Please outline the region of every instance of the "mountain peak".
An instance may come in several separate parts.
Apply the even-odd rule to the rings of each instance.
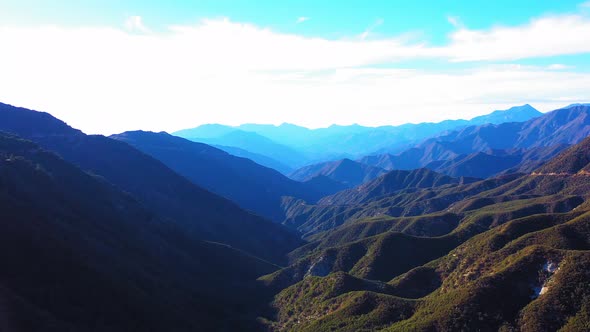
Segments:
[[[504,110],[497,110],[489,114],[475,117],[470,120],[471,123],[476,125],[485,124],[497,124],[509,122],[523,122],[540,116],[543,114],[530,105],[529,104],[525,104],[520,106],[514,106],[508,109]]]
[[[338,165],[353,165],[358,164],[358,163],[348,158],[344,158],[338,161]]]
[[[590,106],[590,103],[574,103],[572,104],[571,104],[565,107],[562,108],[565,109],[577,107]]]
[[[301,126],[286,122],[282,122],[279,126],[276,127],[283,128],[293,128],[304,129],[308,129],[308,128]]]
[[[364,127],[357,123],[352,123],[354,124],[347,125],[333,124],[328,127],[329,128],[355,128]]]
[[[48,113],[36,111],[28,109],[16,107],[8,104],[0,103],[0,121],[4,128],[11,128],[11,132],[22,135],[35,136],[53,136],[76,135],[83,134],[80,130],[75,129],[71,127],[64,122],[54,117]]]
[[[514,112],[531,111],[529,110],[537,111],[536,109],[529,104],[528,103],[520,106],[513,106],[506,110],[503,111],[505,112]]]

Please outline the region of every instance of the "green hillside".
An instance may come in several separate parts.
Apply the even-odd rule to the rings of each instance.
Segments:
[[[381,200],[395,201],[400,192],[395,192],[389,197],[381,197],[370,203],[352,204],[347,208],[356,210],[338,225],[308,236],[310,242],[290,253],[292,265],[258,279],[277,293],[272,306],[276,312],[262,319],[271,330],[289,331],[582,331],[590,329],[590,204],[586,203],[590,195],[590,178],[580,171],[589,165],[587,147],[590,141],[586,140],[565,151],[533,174],[462,184],[446,185],[414,190],[398,200],[400,206],[420,206],[402,202],[410,197],[428,197],[431,202],[445,198],[447,202],[437,212],[426,213],[431,204],[421,204],[427,210],[412,216],[355,217],[375,208]]]

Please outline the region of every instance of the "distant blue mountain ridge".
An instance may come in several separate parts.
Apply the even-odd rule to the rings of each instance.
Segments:
[[[309,165],[296,170],[289,175],[293,180],[303,181],[321,176],[343,184],[350,188],[372,181],[391,171],[410,171],[423,168],[455,178],[487,178],[516,173],[531,173],[572,145],[578,143],[590,134],[590,104],[573,104],[523,122],[511,122],[496,124],[485,124],[460,128],[439,133],[416,144],[411,145],[400,153],[393,154],[389,153],[370,155],[355,160],[343,159]]]
[[[570,145],[578,143],[590,134],[590,104],[573,104],[523,122],[512,122],[465,127],[458,130],[448,132],[427,139],[399,153],[386,153],[367,156],[358,160],[359,162],[388,170],[397,169],[412,169],[425,167],[451,175],[486,177],[492,176],[507,170],[529,172]]]
[[[206,124],[190,129],[180,130],[172,134],[197,142],[214,145],[230,153],[238,151],[233,149],[240,149],[241,156],[250,158],[246,152],[252,153],[252,159],[265,166],[275,168],[277,164],[285,165],[278,170],[286,174],[291,170],[307,165],[346,158],[357,159],[364,156],[385,153],[397,153],[429,137],[448,131],[476,125],[527,121],[543,114],[530,105],[526,104],[505,110],[497,111],[468,120],[447,120],[436,123],[407,124],[396,126],[367,127],[356,124],[346,126],[334,125],[326,128],[310,129],[292,124],[284,123],[278,126],[265,124],[245,124],[235,127],[216,124]]]

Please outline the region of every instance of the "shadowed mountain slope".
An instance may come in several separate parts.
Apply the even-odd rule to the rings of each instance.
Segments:
[[[252,306],[251,295],[256,292],[255,277],[274,271],[276,266],[228,246],[196,240],[184,232],[183,228],[159,217],[146,209],[135,198],[121,191],[98,176],[86,173],[33,143],[0,133],[0,262],[3,267],[0,272],[0,292],[2,299],[0,318],[0,331],[102,331],[161,330],[190,331],[201,329],[227,331],[256,326],[247,320]]]
[[[278,171],[285,175],[292,173],[294,169],[284,163],[266,156],[235,147],[226,146],[218,145],[213,146],[217,148],[237,157],[246,158],[252,160],[258,164]]]
[[[126,143],[98,135],[86,135],[48,114],[0,104],[0,129],[34,141],[47,150],[54,151],[66,160],[85,170],[101,176],[119,188],[130,193],[152,211],[180,227],[189,237],[223,243],[239,248],[257,256],[278,263],[282,262],[284,254],[299,245],[300,241],[297,236],[281,226],[246,212],[233,203],[197,186],[171,170],[159,161],[137,150]]]
[[[191,130],[175,132],[174,135],[188,139],[192,141],[213,145],[232,147],[238,148],[253,153],[271,158],[277,160],[291,168],[301,167],[311,160],[305,154],[285,145],[276,142],[266,137],[253,132],[245,131],[230,127],[218,126],[227,128],[227,131],[223,131],[222,135],[210,137],[202,137],[200,131]]]
[[[288,196],[298,197],[307,201],[314,201],[335,191],[329,184],[326,190],[322,190],[320,182],[307,184],[291,180],[277,171],[260,165],[248,159],[236,157],[218,149],[205,144],[194,142],[164,133],[159,133],[136,131],[110,136],[113,138],[127,143],[159,160],[172,169],[198,185],[238,203],[241,207],[278,222],[284,220],[284,213],[281,207],[281,196]]]

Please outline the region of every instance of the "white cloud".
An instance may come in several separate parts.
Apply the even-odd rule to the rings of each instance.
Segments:
[[[579,7],[584,8],[590,8],[590,1],[588,1],[581,3],[579,6]]]
[[[127,30],[132,32],[149,33],[150,31],[143,23],[142,17],[140,16],[131,16],[125,21],[124,25]]]
[[[590,19],[584,16],[576,15],[563,15],[561,16],[552,16],[535,19],[525,25],[513,27],[495,27],[489,30],[471,30],[464,28],[459,29],[451,34],[451,43],[441,50],[454,61],[490,61],[523,59],[533,57],[542,57],[571,54],[590,53]]]
[[[301,16],[302,17],[298,17],[296,21],[297,24],[303,23],[310,20],[310,18],[309,17]]]
[[[379,18],[372,24],[360,35],[360,39],[363,40],[367,38],[375,29],[384,23],[384,20],[380,18]]]
[[[454,16],[447,16],[447,20],[452,26],[456,28],[460,28],[463,26],[459,18],[460,17]]]
[[[273,123],[292,122],[313,127],[356,122],[369,125],[441,120],[447,118],[465,118],[528,102],[543,110],[590,99],[590,74],[567,71],[557,67],[496,66],[477,64],[470,69],[445,70],[393,69],[378,65],[415,58],[463,61],[486,59],[490,61],[538,56],[551,52],[588,52],[587,19],[582,17],[560,16],[536,20],[525,26],[478,31],[458,29],[448,46],[436,47],[403,38],[354,38],[333,40],[280,33],[253,25],[233,22],[228,19],[206,20],[194,25],[170,27],[169,31],[157,33],[145,30],[138,34],[142,19],[135,20],[134,29],[40,27],[22,28],[0,27],[0,101],[47,111],[90,133],[113,133],[131,129],[174,130],[210,122],[237,124],[245,122]],[[556,30],[541,38],[548,24]]]
[[[574,67],[562,64],[552,64],[548,66],[547,69],[552,70],[562,70],[571,69]]]

